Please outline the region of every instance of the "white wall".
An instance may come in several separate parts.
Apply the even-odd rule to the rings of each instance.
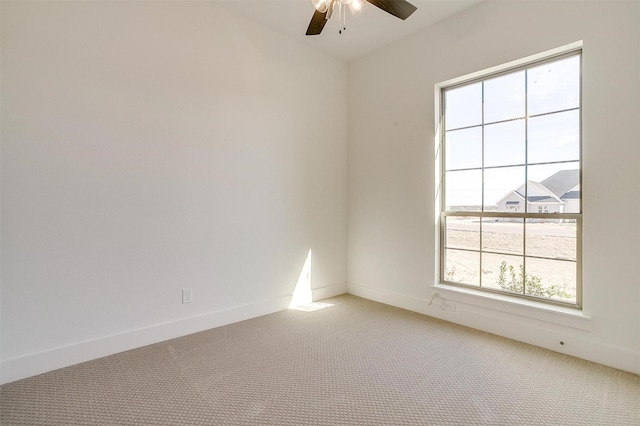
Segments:
[[[640,180],[639,155],[640,79],[640,2],[486,2],[355,62],[349,66],[349,207],[348,268],[349,292],[630,371],[640,373],[640,281],[637,266],[640,253],[639,190]],[[583,236],[584,316],[560,309],[550,313],[533,304],[514,304],[500,298],[490,299],[437,287],[437,249],[434,153],[434,84],[561,46],[583,39],[583,181],[584,231]]]
[[[640,226],[637,221],[638,184],[639,46],[639,2],[486,3],[349,65],[348,82],[346,64],[306,48],[211,4],[182,2],[1,2],[2,69],[0,379],[4,382],[119,351],[285,308],[311,248],[315,299],[343,292],[348,259],[349,292],[640,373],[640,282],[633,268],[640,253]],[[576,41],[584,39],[584,312],[589,318],[435,289],[436,263],[433,84]],[[349,115],[349,249],[346,254],[347,217],[347,111]],[[194,288],[194,304],[180,304],[180,289]],[[626,211],[611,211],[606,206],[619,205],[624,198]]]
[[[317,299],[346,291],[347,121],[347,67],[345,63],[311,50],[208,2],[2,2],[2,173],[1,380],[5,382],[104,355],[285,308],[310,249],[312,253],[312,285]],[[194,303],[181,305],[181,288],[193,288]]]

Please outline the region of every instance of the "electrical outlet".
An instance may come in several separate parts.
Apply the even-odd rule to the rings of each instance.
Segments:
[[[183,289],[182,292],[182,304],[185,304],[192,303],[192,289],[190,288],[188,289]]]

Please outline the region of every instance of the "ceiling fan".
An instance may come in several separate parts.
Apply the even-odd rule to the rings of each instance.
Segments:
[[[417,8],[407,1],[403,0],[311,0],[315,10],[307,30],[306,35],[317,35],[321,33],[326,23],[332,16],[336,8],[340,15],[341,25],[340,34],[346,28],[345,21],[346,7],[348,6],[353,16],[359,15],[369,3],[379,8],[392,15],[404,20],[408,18]]]

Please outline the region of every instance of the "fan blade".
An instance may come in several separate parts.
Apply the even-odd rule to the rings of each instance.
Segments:
[[[371,4],[383,10],[388,13],[397,17],[403,20],[407,19],[417,8],[417,7],[408,2],[404,0],[366,0]]]
[[[306,35],[319,35],[322,31],[327,21],[326,16],[327,12],[322,13],[316,10],[315,11],[307,29]]]

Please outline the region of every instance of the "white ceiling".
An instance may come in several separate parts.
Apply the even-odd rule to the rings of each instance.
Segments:
[[[418,8],[407,20],[403,21],[371,5],[359,17],[354,17],[347,11],[347,29],[342,35],[338,34],[339,26],[337,17],[332,18],[325,27],[321,35],[306,36],[305,33],[314,11],[311,0],[217,0],[218,4],[238,14],[290,37],[308,46],[322,50],[345,61],[356,59],[380,48],[417,32],[437,22],[475,5],[483,0],[408,0]]]

